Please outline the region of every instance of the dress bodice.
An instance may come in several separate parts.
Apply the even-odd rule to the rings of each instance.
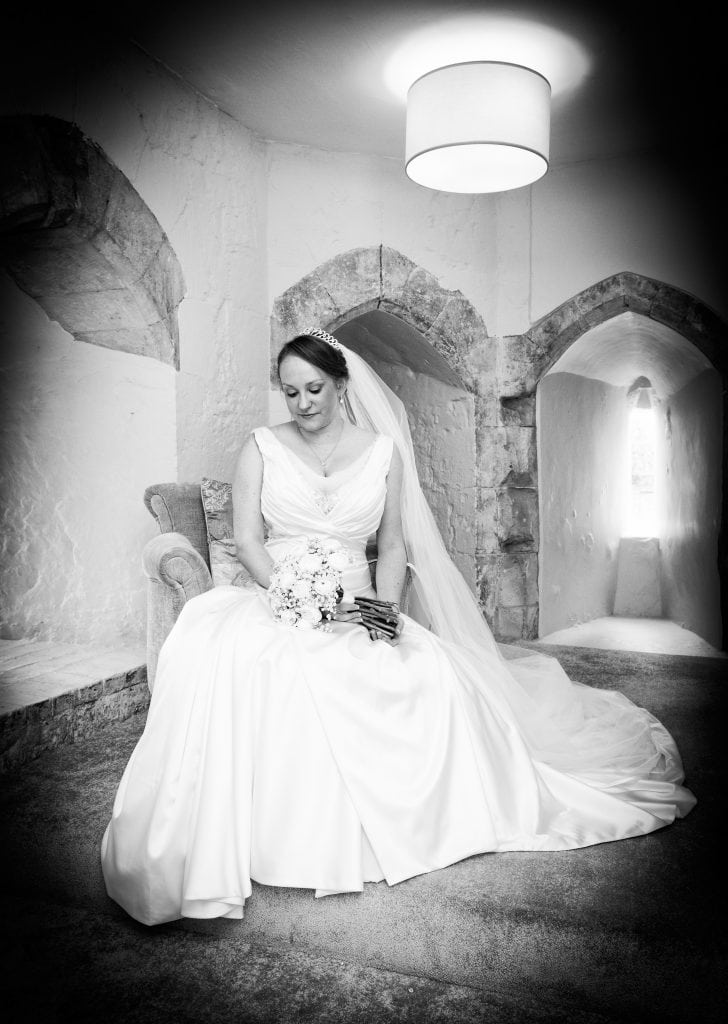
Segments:
[[[363,559],[368,538],[376,532],[384,509],[386,494],[386,478],[391,460],[393,443],[390,437],[376,435],[367,449],[345,469],[324,477],[310,469],[295,453],[281,442],[270,428],[262,427],[254,431],[254,436],[263,460],[264,467],[261,497],[261,509],[268,531],[268,549],[280,550],[287,541],[304,536],[323,536],[335,538]]]

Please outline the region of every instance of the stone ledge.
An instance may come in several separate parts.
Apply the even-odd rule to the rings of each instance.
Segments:
[[[24,640],[12,641],[2,640],[0,644],[0,773],[16,768],[32,760],[44,751],[88,737],[111,722],[121,721],[148,708],[149,696],[144,650],[140,647],[110,649]]]

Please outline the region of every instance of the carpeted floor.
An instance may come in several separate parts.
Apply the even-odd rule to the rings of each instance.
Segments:
[[[57,750],[0,779],[3,836],[0,848],[3,889],[2,1007],[13,1024],[103,1022],[111,1024],[206,1024],[210,1022],[448,1022],[610,1024],[716,1024],[727,1017],[724,859],[720,844],[723,803],[718,759],[725,722],[727,660],[548,647],[573,678],[592,685],[618,688],[659,716],[677,738],[698,806],[686,819],[649,836],[567,853],[484,855],[396,886],[368,885],[364,893],[314,900],[311,892],[255,887],[243,922],[181,922],[149,929],[132,922],[105,894],[99,866],[99,845],[123,767],[143,726],[143,715],[108,727],[89,740]]]

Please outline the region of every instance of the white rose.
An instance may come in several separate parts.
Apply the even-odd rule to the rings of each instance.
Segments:
[[[320,622],[322,618],[320,610],[314,606],[307,606],[302,610],[300,619],[297,625],[301,628],[312,628]]]
[[[308,573],[314,573],[322,568],[322,561],[319,555],[311,553],[307,553],[300,558],[299,565],[302,571]]]
[[[298,580],[291,586],[291,591],[294,596],[299,599],[307,599],[310,595],[310,588],[308,583],[302,580]]]
[[[296,613],[290,610],[285,610],[280,615],[280,620],[283,624],[288,625],[294,625],[296,622]]]
[[[336,582],[329,578],[325,577],[314,582],[314,589],[316,593],[324,596],[333,594],[336,590],[337,586]]]
[[[342,571],[349,565],[349,557],[347,552],[339,550],[333,553],[328,557],[329,565],[334,569],[338,571]]]
[[[284,569],[275,574],[277,585],[279,587],[283,590],[287,590],[291,588],[296,581],[296,574],[290,569]]]

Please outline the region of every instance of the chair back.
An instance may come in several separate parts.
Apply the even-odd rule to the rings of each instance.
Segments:
[[[149,486],[144,493],[144,503],[158,525],[161,533],[177,532],[185,536],[202,557],[209,568],[210,562],[208,539],[199,483],[162,483]]]

